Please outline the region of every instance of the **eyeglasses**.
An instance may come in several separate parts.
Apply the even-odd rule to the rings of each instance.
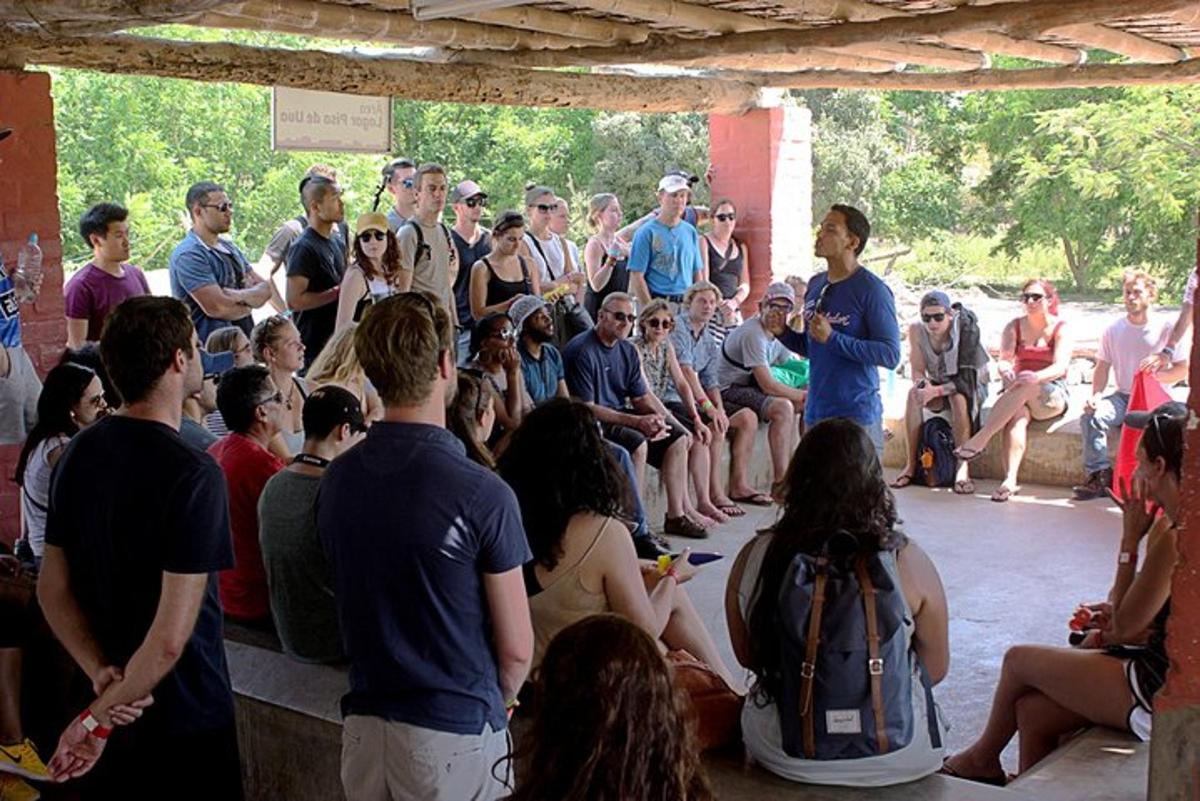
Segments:
[[[714,219],[721,222],[732,221],[736,219],[736,214],[731,212],[732,213],[719,213],[714,215]]]
[[[384,232],[375,230],[361,232],[358,237],[359,241],[365,244],[372,240],[379,241],[383,241],[387,238],[387,234]]]
[[[921,318],[925,323],[934,322],[941,322],[945,319],[946,315],[943,311],[943,313],[921,314]]]
[[[769,302],[765,307],[768,312],[781,312],[786,313],[793,310],[793,305],[786,303],[781,303]]]
[[[202,381],[211,381],[215,384],[219,384],[221,377],[221,373],[207,373],[203,375]]]
[[[204,208],[210,208],[215,209],[222,213],[233,211],[233,203],[230,201],[219,204],[199,204]]]
[[[628,313],[616,311],[606,311],[606,313],[621,324],[631,323],[635,321],[636,315],[632,313]]]
[[[284,404],[285,399],[281,391],[277,390],[274,394],[259,401],[256,405],[260,406],[271,403]]]
[[[560,204],[554,203],[552,204],[536,204],[537,210],[543,213],[552,213],[557,211]]]
[[[1041,293],[1022,293],[1021,298],[1024,303],[1036,303],[1042,301],[1045,297],[1045,295]]]
[[[675,324],[674,320],[654,317],[645,321],[645,325],[656,330],[660,329],[672,330]]]
[[[463,202],[467,207],[472,208],[478,207],[485,208],[487,205],[487,198],[482,196],[476,196],[465,199]]]
[[[516,339],[516,333],[514,329],[510,328],[507,328],[492,332],[488,337],[489,338],[499,339],[503,341],[511,341]]]

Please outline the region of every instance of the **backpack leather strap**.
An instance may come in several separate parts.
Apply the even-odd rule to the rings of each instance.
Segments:
[[[869,660],[868,664],[876,738],[879,754],[883,754],[889,752],[889,743],[887,735],[882,685],[883,671],[883,661],[880,655],[880,640],[876,599],[877,593],[866,566],[865,558],[860,557],[856,562],[856,572],[863,597],[866,622]]]
[[[813,698],[816,661],[825,596],[827,577],[826,566],[828,561],[823,557],[816,559],[817,571],[814,586],[813,604],[810,614],[806,643],[805,657],[801,667],[800,710],[802,729],[803,748],[806,757],[811,759],[815,757],[815,717],[813,707]]]

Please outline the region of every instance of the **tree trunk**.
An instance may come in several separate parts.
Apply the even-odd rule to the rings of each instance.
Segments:
[[[1070,270],[1077,289],[1084,292],[1088,287],[1088,268],[1091,260],[1081,254],[1078,248],[1074,248],[1068,238],[1064,236],[1061,239]]]

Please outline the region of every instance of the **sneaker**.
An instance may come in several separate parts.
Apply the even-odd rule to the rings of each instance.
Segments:
[[[1073,487],[1073,495],[1076,500],[1089,500],[1106,496],[1108,488],[1112,485],[1113,475],[1111,468],[1106,468],[1090,474],[1084,484]]]
[[[51,777],[48,770],[37,753],[31,740],[26,738],[23,742],[8,746],[0,745],[0,773],[12,774],[26,778],[41,781],[49,781]]]
[[[0,774],[0,801],[37,801],[41,796],[37,789],[14,775]]]
[[[634,538],[635,549],[639,559],[656,560],[659,556],[671,554],[670,545],[660,536],[650,532],[645,535]]]
[[[695,539],[703,539],[708,537],[707,530],[684,514],[678,517],[665,517],[663,533],[669,536],[676,536]]]

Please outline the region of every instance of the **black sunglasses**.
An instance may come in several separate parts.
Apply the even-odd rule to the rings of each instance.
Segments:
[[[623,324],[634,322],[636,318],[635,314],[616,311],[611,311],[605,310],[607,314],[611,315],[616,321]]]
[[[945,312],[941,313],[921,314],[921,318],[925,323],[934,322],[941,322],[945,319],[946,315]]]
[[[226,202],[219,204],[200,204],[204,208],[211,208],[223,213],[233,210],[234,203],[230,202]]]
[[[211,381],[215,384],[219,384],[222,374],[214,372],[204,374],[202,380],[205,381]]]
[[[823,313],[825,310],[825,305],[826,297],[833,284],[827,281],[820,291],[814,305],[814,311],[817,313]]]
[[[674,321],[670,319],[652,318],[645,321],[645,325],[656,330],[662,328],[669,330],[674,327]]]
[[[1021,298],[1024,303],[1034,302],[1041,302],[1045,297],[1045,295],[1041,293],[1022,293]]]
[[[714,215],[714,218],[718,221],[732,221],[736,219],[735,213],[719,213]]]
[[[465,199],[463,202],[467,207],[472,208],[479,207],[486,208],[487,204],[487,198],[483,196],[476,196]]]
[[[259,401],[257,405],[261,406],[272,402],[282,404],[286,401],[281,391],[277,391],[273,394]]]
[[[559,207],[559,204],[555,203],[553,204],[536,204],[536,208],[541,212],[545,213],[549,213],[557,211]]]
[[[375,230],[365,231],[359,234],[358,238],[360,242],[367,243],[373,239],[376,241],[384,241],[388,235],[384,232]]]

